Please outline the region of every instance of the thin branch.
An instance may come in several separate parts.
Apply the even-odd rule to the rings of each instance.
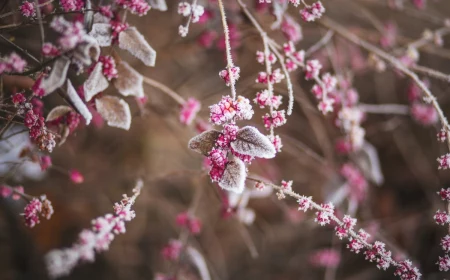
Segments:
[[[364,104],[360,103],[358,106],[361,110],[367,113],[378,114],[393,114],[408,115],[410,114],[410,110],[408,106],[407,105],[395,104]]]
[[[225,40],[226,53],[227,65],[227,69],[229,78],[232,97],[234,100],[236,97],[235,80],[232,71],[232,69],[234,66],[231,53],[231,48],[229,34],[229,30],[226,18],[224,7],[222,0],[218,0],[218,3],[220,11],[222,22],[224,32]]]
[[[434,69],[419,65],[415,64],[414,64],[409,67],[409,68],[414,71],[418,73],[420,73],[436,79],[442,80],[446,82],[450,83],[450,75],[439,71]]]
[[[143,76],[144,83],[145,83],[151,86],[160,90],[164,93],[166,94],[173,99],[178,103],[181,105],[182,105],[187,101],[177,93],[165,85],[159,82],[147,77]]]
[[[9,44],[16,49],[21,53],[27,56],[31,59],[38,63],[40,63],[40,61],[32,55],[22,48],[7,38],[1,34],[0,33],[0,38],[1,38]]]
[[[305,52],[305,56],[309,56],[314,53],[320,49],[324,46],[328,44],[328,42],[332,39],[334,35],[334,31],[332,30],[328,30],[326,34],[317,42],[313,45]]]

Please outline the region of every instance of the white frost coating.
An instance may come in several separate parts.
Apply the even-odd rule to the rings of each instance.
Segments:
[[[114,127],[121,128],[125,130],[129,130],[131,123],[131,114],[130,109],[128,103],[121,99],[117,97],[111,96],[105,96],[95,100],[96,108],[100,115],[106,120],[108,125]]]
[[[43,79],[40,86],[44,91],[45,92],[44,96],[45,96],[51,93],[63,85],[66,79],[68,69],[70,64],[70,60],[66,57],[62,56],[64,57],[59,58],[54,64],[52,70],[49,75],[49,76]]]
[[[119,47],[128,51],[134,56],[141,60],[145,65],[150,66],[154,66],[156,58],[156,52],[147,42],[142,34],[134,27],[131,27],[123,31],[119,34]]]
[[[251,126],[247,126],[237,131],[237,139],[231,142],[231,147],[237,152],[242,154],[247,155],[263,158],[271,158],[275,157],[276,152],[274,146],[269,139],[269,138],[261,133],[255,128]]]
[[[110,23],[110,19],[109,18],[105,16],[100,13],[95,13],[93,18],[93,22],[96,23],[105,23],[109,24]]]
[[[167,5],[165,0],[148,0],[149,3],[152,8],[158,10],[163,11],[167,11],[168,9]]]
[[[202,254],[196,249],[190,246],[188,246],[186,250],[187,256],[189,257],[193,264],[197,269],[200,275],[200,279],[205,280],[210,280],[211,278],[204,258]]]
[[[108,88],[109,83],[105,76],[103,74],[103,64],[99,61],[94,68],[90,75],[83,85],[84,89],[85,100],[90,101],[95,95],[104,90]]]
[[[114,79],[113,83],[116,88],[122,95],[127,96],[131,96],[129,95],[135,96],[138,98],[144,97],[143,80],[142,75],[130,66],[127,62],[122,61],[117,64],[118,78]]]
[[[83,117],[86,121],[86,125],[89,125],[91,120],[92,120],[92,115],[89,110],[88,108],[79,96],[75,89],[69,79],[67,82],[67,94],[70,100],[72,101],[73,105]]]
[[[101,47],[106,47],[111,46],[112,42],[111,29],[111,25],[108,23],[95,23],[92,25],[92,29],[89,33],[89,35],[96,39],[96,40]]]
[[[245,185],[245,180],[247,175],[245,165],[239,158],[234,157],[233,159],[228,162],[223,175],[219,183],[219,186],[226,190],[231,191],[237,193],[242,193],[244,189]]]

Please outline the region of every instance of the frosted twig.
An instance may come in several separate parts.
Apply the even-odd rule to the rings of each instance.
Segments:
[[[361,110],[367,113],[378,114],[392,114],[409,115],[410,111],[409,107],[407,105],[397,104],[364,104],[360,103],[358,106]]]

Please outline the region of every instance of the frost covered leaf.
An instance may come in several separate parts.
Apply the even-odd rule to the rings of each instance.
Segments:
[[[118,77],[112,82],[116,88],[122,95],[127,96],[131,95],[135,96],[139,98],[144,97],[143,81],[143,77],[126,62],[122,61],[117,64]]]
[[[200,279],[203,280],[210,280],[211,278],[204,258],[202,254],[196,249],[190,246],[189,245],[186,249],[186,253],[188,257],[193,264],[197,269],[200,275]]]
[[[154,66],[156,58],[156,52],[147,42],[142,34],[134,27],[131,27],[123,31],[119,34],[119,47],[128,51],[134,56],[141,60],[145,65],[150,66]]]
[[[72,108],[68,106],[62,105],[60,106],[58,106],[52,109],[47,116],[46,121],[47,122],[53,121],[63,116],[72,111]]]
[[[221,180],[219,182],[219,186],[226,190],[231,191],[237,193],[242,193],[244,189],[245,185],[246,175],[246,171],[245,164],[238,158],[234,157],[233,159],[228,162]]]
[[[103,47],[107,47],[112,45],[111,25],[108,23],[95,23],[92,25],[92,29],[89,34],[91,36],[98,42],[99,46]]]
[[[91,36],[87,35],[83,37],[83,42],[77,45],[75,49],[72,54],[72,62],[82,69],[85,68],[82,66],[88,66],[92,64],[92,61],[97,61],[100,55],[100,47],[96,39]]]
[[[167,5],[165,0],[148,0],[149,3],[152,8],[158,10],[163,11],[167,11]]]
[[[102,118],[106,120],[108,125],[114,127],[123,128],[121,129],[129,130],[131,123],[131,114],[130,109],[128,103],[121,99],[117,97],[111,96],[104,96],[104,97],[96,99],[95,102],[97,110],[102,117]]]
[[[86,125],[90,125],[89,124],[92,119],[92,115],[89,110],[85,103],[82,100],[78,94],[69,79],[67,82],[67,94],[69,99],[78,112],[82,115],[86,122]]]
[[[104,90],[108,87],[109,83],[105,76],[103,74],[103,64],[99,61],[94,68],[90,75],[83,85],[84,89],[85,99],[86,101],[90,101],[95,95]]]
[[[364,175],[369,179],[375,183],[375,184],[380,185],[384,182],[384,178],[383,174],[381,170],[380,163],[377,151],[373,145],[366,141],[365,140],[360,150],[355,153],[355,161],[358,165],[358,167],[362,170]]]
[[[64,57],[59,58],[54,64],[49,76],[43,79],[40,86],[45,91],[45,95],[47,95],[51,93],[55,90],[63,85],[66,79],[68,69],[70,64],[70,60],[66,57],[62,56]]]
[[[202,133],[194,137],[189,141],[188,146],[191,149],[206,156],[208,155],[208,154],[213,148],[217,139],[220,135],[220,132],[216,130],[210,130]]]
[[[241,154],[248,155],[256,157],[265,158],[271,158],[275,157],[276,152],[274,147],[269,138],[261,133],[255,128],[250,126],[246,126],[241,129],[237,132],[237,139],[231,143],[231,147],[237,152]]]

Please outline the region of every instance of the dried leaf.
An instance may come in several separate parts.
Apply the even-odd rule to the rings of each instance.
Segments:
[[[73,104],[73,105],[81,115],[82,115],[86,122],[86,125],[90,125],[89,124],[92,119],[92,115],[89,110],[85,103],[82,100],[78,94],[69,79],[67,82],[67,94],[69,99]]]
[[[110,23],[110,19],[109,18],[105,16],[100,13],[99,14],[98,12],[94,14],[94,16],[93,20],[94,24],[97,23],[104,23],[108,24]]]
[[[108,88],[109,83],[105,76],[103,74],[103,64],[99,61],[94,68],[90,75],[83,85],[84,89],[85,100],[90,101],[95,95],[104,90]]]
[[[88,66],[92,64],[92,61],[97,61],[100,55],[100,47],[96,39],[91,36],[87,35],[83,37],[83,43],[78,44],[76,48],[72,54],[72,63],[77,64],[81,69],[85,68],[82,66]]]
[[[70,130],[68,126],[66,125],[65,125],[60,129],[60,134],[61,136],[60,140],[58,144],[58,146],[62,146],[64,144],[68,137],[70,133]]]
[[[134,56],[141,60],[145,65],[150,66],[154,66],[156,58],[156,52],[147,42],[142,34],[134,27],[131,27],[123,31],[119,34],[119,47],[128,51]]]
[[[245,164],[238,158],[234,157],[233,159],[228,162],[223,175],[219,183],[219,186],[226,190],[231,191],[237,193],[242,193],[244,189],[245,185],[246,175],[246,171]]]
[[[200,279],[203,280],[210,280],[211,278],[204,258],[202,254],[196,249],[190,246],[189,245],[186,249],[186,254],[193,264],[197,269],[200,275]]]
[[[113,83],[116,88],[122,95],[127,96],[131,95],[139,98],[144,97],[143,81],[143,77],[126,62],[122,61],[117,64],[118,78],[114,79]]]
[[[112,42],[112,37],[111,32],[112,34],[111,25],[108,23],[95,23],[92,25],[92,29],[89,34],[91,36],[97,41],[99,46],[102,47],[106,47],[111,46]]]
[[[149,3],[152,8],[158,10],[163,11],[167,11],[167,5],[165,0],[148,0]]]
[[[206,156],[208,155],[215,145],[216,140],[220,136],[220,132],[216,130],[210,130],[202,133],[194,137],[189,141],[188,146],[189,148]]]
[[[123,128],[121,129],[129,130],[131,123],[131,114],[130,109],[128,103],[121,99],[117,97],[111,96],[104,96],[104,97],[96,99],[95,102],[97,110],[102,117],[106,120],[108,125],[114,127]]]
[[[72,108],[68,106],[62,105],[60,106],[58,106],[52,109],[47,116],[46,121],[47,122],[49,122],[57,119],[63,116],[72,111]]]
[[[269,138],[261,133],[255,128],[250,126],[246,126],[237,132],[237,139],[231,143],[231,147],[237,152],[241,154],[253,156],[263,158],[271,158],[275,157],[276,152],[274,147]]]
[[[45,93],[45,95],[47,95],[51,93],[63,85],[66,79],[68,70],[70,64],[70,60],[66,57],[62,56],[64,57],[59,58],[54,64],[52,70],[49,75],[49,76],[42,80],[40,87],[44,89]]]

